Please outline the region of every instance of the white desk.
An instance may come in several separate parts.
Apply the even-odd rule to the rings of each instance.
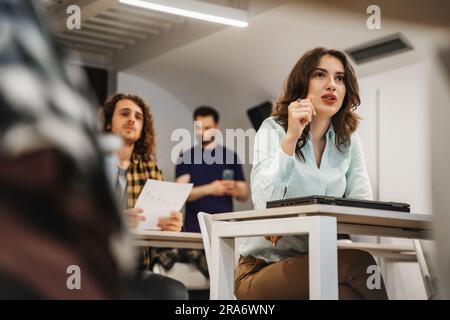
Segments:
[[[145,230],[143,231],[136,231],[132,233],[135,238],[135,244],[138,246],[150,247],[171,248],[200,249],[203,249],[202,237],[200,233],[181,232],[165,231],[155,231]]]
[[[211,242],[212,274],[210,280],[211,299],[233,299],[234,293],[234,246],[235,238],[241,237],[262,236],[272,234],[285,235],[309,234],[310,294],[310,299],[338,299],[337,262],[337,233],[381,236],[420,239],[430,239],[431,217],[427,215],[327,205],[309,205],[300,206],[246,211],[213,215],[211,227]]]

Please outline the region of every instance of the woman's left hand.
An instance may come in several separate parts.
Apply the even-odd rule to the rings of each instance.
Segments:
[[[181,212],[172,212],[170,216],[171,217],[163,218],[159,218],[158,225],[156,226],[160,227],[163,231],[181,231],[183,224],[183,216]]]
[[[274,247],[278,244],[277,243],[281,238],[281,236],[272,235],[270,236],[265,236],[265,239],[271,242],[273,247]]]

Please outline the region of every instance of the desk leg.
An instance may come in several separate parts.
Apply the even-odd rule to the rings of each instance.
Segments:
[[[338,300],[338,283],[337,260],[337,231],[336,218],[332,217],[320,217],[318,222],[309,234],[309,271],[310,299],[317,300],[317,299]]]
[[[235,250],[235,238],[229,238],[213,237],[211,246],[212,250],[212,266],[211,270],[213,274],[210,277],[210,300],[230,300],[234,299],[234,272]]]

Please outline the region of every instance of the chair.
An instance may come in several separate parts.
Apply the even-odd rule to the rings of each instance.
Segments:
[[[175,262],[171,269],[166,271],[161,265],[157,264],[156,263],[152,271],[159,274],[169,277],[183,283],[188,290],[191,291],[209,290],[209,280],[198,270],[194,264],[190,263],[185,263]]]
[[[420,240],[413,240],[413,242],[415,249],[420,271],[422,276],[427,297],[430,300],[439,299],[438,292],[438,288],[436,275],[435,268],[432,263],[435,259],[434,244],[430,243],[430,241]]]
[[[213,275],[213,273],[211,269],[212,262],[211,253],[211,227],[212,223],[211,214],[210,214],[203,212],[199,212],[197,216],[202,236],[205,253],[207,263],[208,267],[208,272],[210,276],[210,280]],[[237,263],[237,256],[235,259],[235,266]],[[220,222],[214,222],[217,223],[222,223]]]
[[[210,238],[211,230],[211,224],[212,222],[211,215],[204,212],[199,212],[197,216],[202,236],[205,253],[206,258],[208,267],[208,271],[211,278],[212,273],[211,270],[211,242]]]
[[[437,281],[432,263],[434,256],[434,246],[428,241],[414,239],[411,246],[405,245],[390,244],[370,243],[364,243],[338,244],[338,249],[357,249],[364,250],[381,259],[382,263],[407,262],[417,262],[424,285],[427,300],[438,299]]]

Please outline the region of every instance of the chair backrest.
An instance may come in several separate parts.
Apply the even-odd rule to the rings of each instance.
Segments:
[[[430,241],[418,240],[412,240],[415,248],[417,260],[419,267],[424,283],[426,294],[428,299],[438,299],[438,285],[436,275],[435,267],[433,264],[435,257],[434,243]]]
[[[199,212],[197,216],[202,236],[205,254],[207,262],[209,275],[211,276],[212,275],[211,268],[211,241],[210,237],[211,233],[211,215],[207,213],[203,212]]]

